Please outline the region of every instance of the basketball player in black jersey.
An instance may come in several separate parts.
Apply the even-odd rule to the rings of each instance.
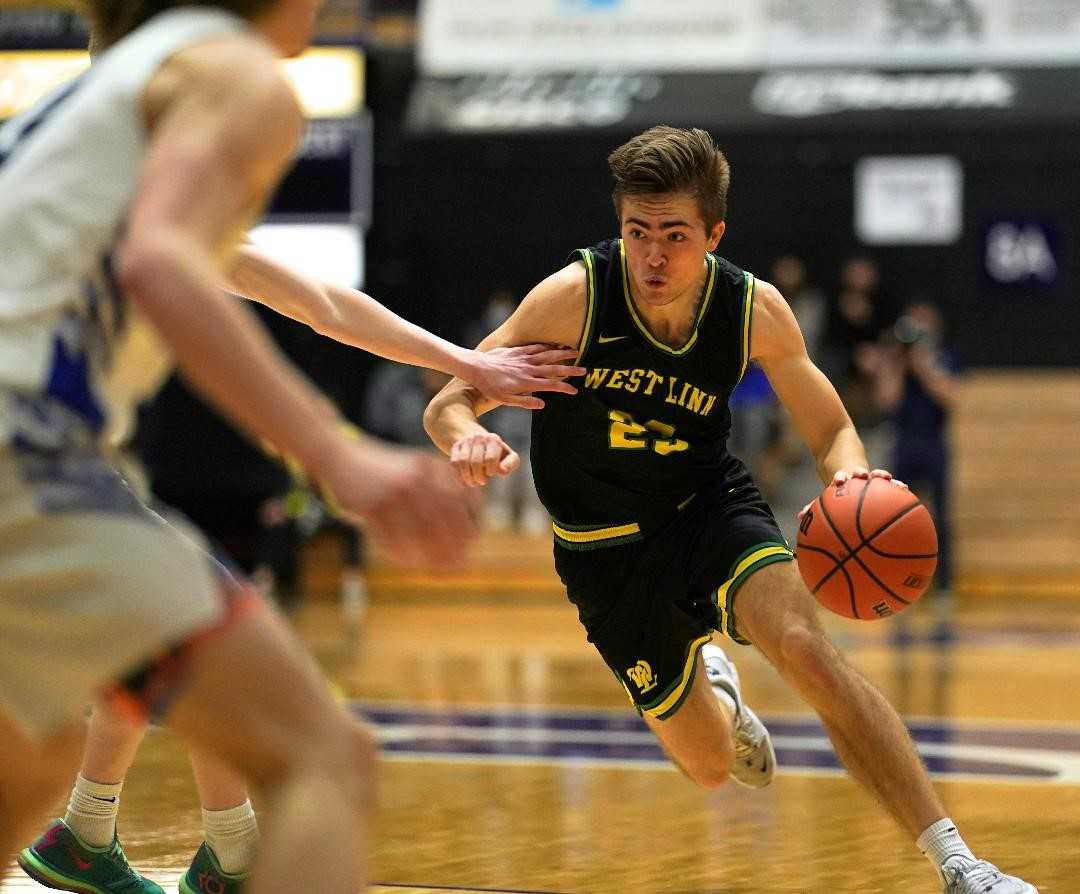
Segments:
[[[709,638],[715,629],[736,642],[754,644],[819,715],[845,767],[916,841],[950,894],[1034,894],[1034,887],[974,857],[947,816],[899,716],[878,691],[849,664],[825,635],[772,514],[742,463],[727,452],[728,397],[752,360],[762,367],[816,460],[821,480],[836,487],[853,477],[892,477],[884,470],[870,471],[863,446],[833,386],[809,359],[795,318],[778,290],[713,253],[724,235],[729,166],[705,131],[656,127],[627,142],[609,157],[621,238],[574,252],[568,265],[533,288],[509,320],[481,343],[483,349],[535,342],[577,346],[587,375],[577,395],[554,395],[533,419],[532,464],[539,495],[554,519],[555,565],[595,645],[673,761],[696,783],[712,789],[731,777],[757,788],[770,782],[774,763],[768,734],[742,700],[734,666]],[[424,418],[427,430],[466,484],[475,486],[515,470],[520,458],[476,419],[493,405],[465,383],[455,379],[432,401]]]

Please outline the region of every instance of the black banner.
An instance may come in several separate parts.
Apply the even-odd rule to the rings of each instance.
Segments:
[[[86,49],[88,42],[88,33],[84,20],[74,13],[47,9],[28,9],[24,10],[4,10],[0,17],[0,50],[75,49]]]
[[[373,140],[372,121],[369,113],[364,112],[355,119],[318,120],[309,123],[294,166],[280,186],[269,209],[274,214],[301,215],[347,215],[363,229],[370,227],[372,214]]]
[[[583,128],[628,130],[660,123],[749,130],[888,130],[916,123],[922,128],[974,127],[995,130],[1008,125],[1080,121],[1080,68],[982,68],[914,71],[829,68],[698,73],[645,73],[507,74],[421,79],[413,89],[407,121],[411,130],[460,133],[560,131]]]

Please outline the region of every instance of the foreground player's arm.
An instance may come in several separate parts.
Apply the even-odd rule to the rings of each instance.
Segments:
[[[854,474],[864,475],[868,466],[865,450],[852,422],[833,385],[809,358],[801,332],[788,304],[775,287],[759,279],[755,284],[750,355],[764,370],[773,388],[815,459],[819,476],[826,483]]]
[[[450,457],[451,464],[464,484],[475,486],[485,484],[489,477],[507,475],[518,467],[521,459],[497,435],[486,430],[478,421],[479,416],[498,405],[465,381],[455,378],[432,399],[424,415],[425,429],[437,447]],[[537,342],[558,345],[579,345],[585,323],[587,287],[585,267],[576,262],[550,276],[532,289],[510,318],[480,343],[479,350],[488,351],[510,346]]]
[[[167,342],[182,373],[201,394],[254,437],[295,460],[329,491],[346,516],[363,517],[389,548],[403,558],[443,562],[454,558],[473,527],[462,501],[434,462],[366,440],[362,448],[343,433],[337,411],[296,371],[283,360],[248,310],[219,289],[220,267],[239,236],[259,211],[290,160],[303,123],[296,100],[278,74],[272,57],[258,42],[244,39],[205,45],[177,54],[153,79],[145,95],[150,138],[143,168],[130,209],[127,233],[115,256],[120,286]]]
[[[234,293],[269,306],[276,311],[308,325],[320,334],[397,362],[439,370],[473,384],[486,397],[498,403],[532,409],[542,408],[543,401],[527,394],[540,391],[575,393],[576,389],[562,379],[585,372],[566,364],[576,353],[537,344],[510,347],[485,353],[461,348],[401,318],[373,298],[357,290],[327,284],[293,271],[247,244],[239,247],[224,283]]]

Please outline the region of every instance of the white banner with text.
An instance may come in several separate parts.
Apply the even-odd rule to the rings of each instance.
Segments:
[[[535,0],[517,5],[500,0],[423,0],[420,7],[419,63],[425,75],[452,76],[497,71],[647,70],[662,71],[700,71],[832,65],[903,69],[989,65],[1001,66],[1074,65],[1080,62],[1080,0],[742,0],[567,0]]]

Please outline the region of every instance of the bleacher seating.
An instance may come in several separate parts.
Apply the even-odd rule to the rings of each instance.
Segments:
[[[1060,371],[985,371],[966,376],[954,421],[955,477],[954,513],[957,565],[957,590],[974,595],[1080,595],[1080,370]]]

